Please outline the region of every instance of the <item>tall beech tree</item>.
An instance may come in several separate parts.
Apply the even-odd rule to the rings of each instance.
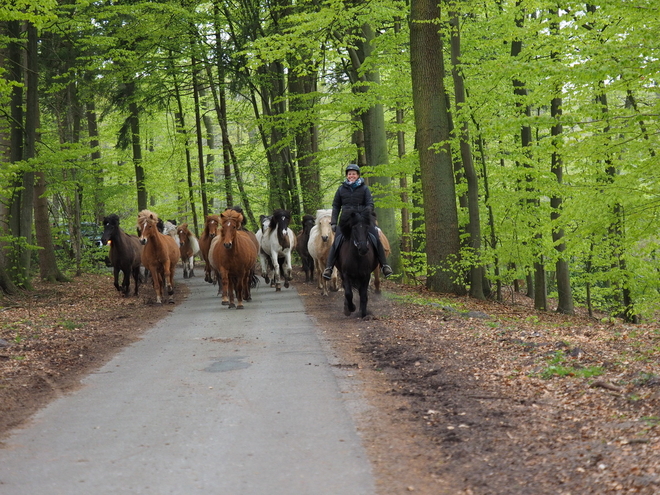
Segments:
[[[425,218],[425,234],[428,269],[427,288],[439,292],[462,293],[464,289],[457,279],[456,266],[459,260],[459,237],[455,187],[449,142],[448,110],[445,99],[443,45],[436,22],[440,17],[440,8],[435,0],[411,0],[410,33],[410,50],[417,147],[419,156]]]

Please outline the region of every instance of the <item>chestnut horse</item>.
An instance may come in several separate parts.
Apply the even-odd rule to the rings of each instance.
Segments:
[[[185,223],[180,226],[176,230],[178,238],[180,255],[183,267],[183,275],[184,279],[194,277],[194,256],[198,254],[200,250],[200,247],[197,238],[188,228],[188,224]]]
[[[132,274],[134,281],[134,295],[138,297],[138,291],[140,275],[141,255],[143,247],[136,235],[130,235],[126,233],[119,227],[120,220],[117,214],[111,214],[103,219],[104,231],[101,240],[103,245],[110,244],[109,258],[114,270],[114,287],[126,297],[130,294],[130,279]],[[124,274],[121,287],[118,282],[119,271]]]
[[[308,249],[308,243],[311,230],[316,222],[314,216],[307,214],[303,216],[302,223],[302,230],[297,236],[296,245],[296,249],[301,259],[302,267],[305,274],[305,283],[313,281],[315,269],[314,260]]]
[[[217,234],[220,221],[220,216],[215,214],[211,214],[206,216],[204,229],[199,239],[200,254],[205,263],[205,276],[204,280],[209,283],[215,283],[216,281],[214,276],[215,274],[210,264],[209,257],[209,250],[213,239]]]
[[[223,291],[223,303],[224,305],[226,296],[229,308],[244,309],[243,301],[254,278],[254,270],[258,253],[257,247],[253,239],[247,231],[241,229],[244,215],[234,210],[228,209],[220,215],[221,225],[221,232],[213,242],[214,246],[210,251],[212,258],[211,264],[218,268],[221,275]],[[237,304],[233,302],[236,296]]]
[[[377,227],[377,230],[379,234],[379,239],[383,246],[386,257],[390,256],[391,249],[389,241],[384,233],[381,229]],[[376,294],[380,294],[380,273],[381,265],[379,264],[373,272],[374,288]]]
[[[342,214],[339,227],[344,238],[338,252],[338,257],[335,264],[341,274],[345,293],[344,314],[348,316],[357,309],[353,301],[353,289],[358,289],[360,300],[360,315],[364,318],[367,314],[368,290],[371,274],[378,265],[376,249],[369,235],[369,229],[374,220],[371,208],[366,208],[362,210],[351,210]]]
[[[173,303],[174,285],[174,273],[179,257],[179,251],[176,241],[172,237],[159,232],[157,226],[158,218],[156,214],[148,210],[142,210],[138,215],[138,229],[140,233],[140,241],[144,246],[141,259],[144,266],[151,274],[157,303],[161,305],[165,288],[169,296],[168,302]]]
[[[322,274],[325,269],[329,253],[335,237],[330,224],[332,213],[332,209],[321,209],[316,212],[315,226],[311,229],[308,244],[308,250],[313,259],[317,273]],[[328,282],[332,291],[337,291],[337,270],[333,269],[331,280],[328,281],[319,274],[318,278],[318,288],[322,290],[322,295],[328,296]]]

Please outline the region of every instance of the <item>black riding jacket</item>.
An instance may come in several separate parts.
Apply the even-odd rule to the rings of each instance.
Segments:
[[[374,208],[374,201],[370,189],[363,180],[361,184],[355,187],[351,186],[346,180],[339,187],[332,202],[332,209],[331,224],[336,226],[340,211],[345,211],[354,209],[358,209],[366,207]]]

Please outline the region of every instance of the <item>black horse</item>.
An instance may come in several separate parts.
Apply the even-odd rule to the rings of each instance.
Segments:
[[[366,208],[359,211],[353,210],[342,212],[339,228],[343,236],[343,240],[339,249],[336,265],[342,277],[345,295],[344,308],[344,314],[348,316],[357,309],[353,301],[353,289],[357,289],[360,299],[360,315],[364,318],[367,314],[368,290],[371,274],[377,266],[378,262],[375,245],[375,239],[371,239],[369,231],[374,221],[372,209]]]
[[[130,295],[130,277],[133,276],[135,285],[134,296],[138,295],[139,280],[140,276],[141,255],[143,247],[137,236],[126,234],[119,226],[120,221],[118,215],[112,214],[103,219],[104,231],[101,240],[104,245],[110,243],[110,248],[109,257],[111,264],[114,268],[114,285],[117,290],[121,292],[124,297]],[[119,271],[123,272],[123,277],[121,287],[118,282]]]
[[[308,243],[311,229],[315,226],[315,217],[311,215],[304,215],[302,221],[302,230],[297,237],[296,249],[301,259],[302,267],[305,274],[305,282],[311,282],[314,278],[314,260],[310,254],[308,248]]]

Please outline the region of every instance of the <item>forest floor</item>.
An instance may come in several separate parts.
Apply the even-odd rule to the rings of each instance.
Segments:
[[[437,494],[660,494],[660,327],[655,324],[629,325],[616,321],[535,311],[526,296],[510,293],[506,303],[486,302],[429,293],[423,289],[385,282],[383,295],[371,294],[367,319],[343,316],[343,294],[337,291],[324,298],[314,284],[304,284],[298,273],[295,286],[332,352],[331,363],[356,381],[368,406],[358,413],[357,424],[373,464],[379,495],[410,493]],[[99,367],[176,306],[153,304],[153,289],[142,286],[140,298],[120,298],[107,275],[83,275],[66,284],[37,284],[34,291],[0,299],[0,439],[52,399],[76,388],[83,375]],[[175,296],[176,304],[186,298],[186,286],[179,283]]]

